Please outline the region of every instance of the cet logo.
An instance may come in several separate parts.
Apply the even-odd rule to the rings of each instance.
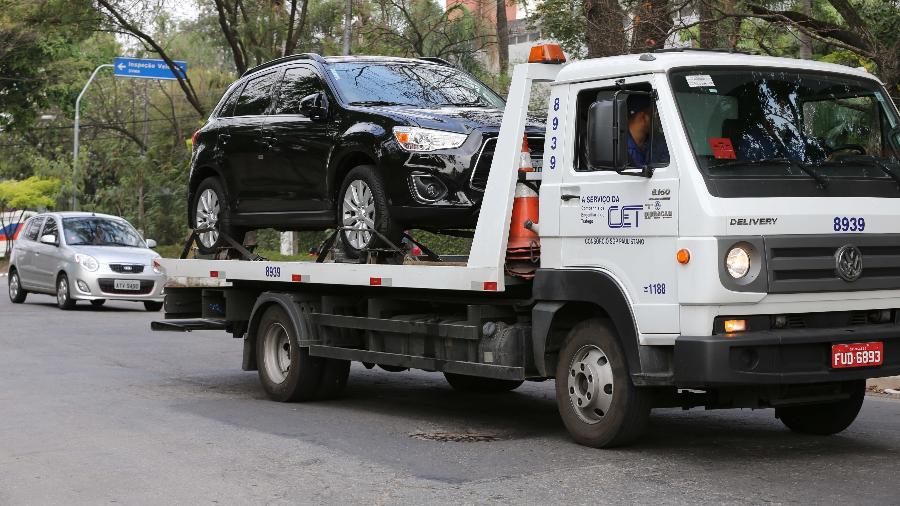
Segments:
[[[842,279],[848,282],[856,281],[861,276],[862,270],[862,255],[860,251],[856,246],[847,244],[839,248],[835,254],[836,268],[837,272]]]

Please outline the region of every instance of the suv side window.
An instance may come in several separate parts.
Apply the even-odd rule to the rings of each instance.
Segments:
[[[47,218],[40,236],[48,235],[52,235],[56,237],[59,242],[59,236],[57,224],[56,220],[52,216]]]
[[[234,109],[233,116],[240,116],[263,115],[268,108],[271,102],[271,93],[273,85],[277,82],[278,75],[275,71],[252,79],[247,82],[238,99]]]
[[[663,167],[669,165],[669,152],[654,101],[645,95],[630,95],[628,102],[628,111],[629,125],[626,129],[626,137],[624,141],[628,143],[628,168],[637,168],[642,162],[653,167]],[[600,93],[614,92],[620,88],[597,88],[583,90],[578,93],[576,109],[576,144],[575,171],[614,170],[594,168],[587,162],[586,153],[587,122],[588,110]],[[650,85],[641,83],[626,86],[625,91],[652,92]],[[637,133],[644,136],[639,144],[632,136],[631,130],[632,126]],[[643,111],[645,116],[633,118]]]
[[[236,86],[235,88],[224,101],[222,106],[219,111],[218,116],[222,118],[229,117],[233,116],[234,106],[239,96],[243,86]]]
[[[298,67],[287,69],[280,87],[278,99],[274,114],[303,114],[300,110],[300,103],[302,99],[322,89],[322,83],[316,72],[312,69],[308,67]]]
[[[26,226],[24,234],[25,238],[32,241],[36,241],[44,219],[41,215],[30,219]]]

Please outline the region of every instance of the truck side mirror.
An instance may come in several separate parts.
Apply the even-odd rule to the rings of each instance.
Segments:
[[[626,135],[627,121],[627,94],[622,92],[602,92],[597,95],[597,100],[589,107],[588,112],[585,144],[588,163],[591,168],[621,170],[627,165],[627,139]]]
[[[300,112],[315,121],[323,120],[327,116],[328,108],[328,104],[326,96],[321,91],[302,98],[299,105],[300,109]]]

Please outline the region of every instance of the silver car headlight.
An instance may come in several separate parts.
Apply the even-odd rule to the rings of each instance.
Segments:
[[[81,265],[85,269],[92,272],[99,270],[99,262],[93,257],[89,255],[83,254],[75,254],[75,262]]]
[[[401,126],[393,127],[393,134],[398,143],[407,151],[420,152],[457,148],[463,144],[468,136],[467,134],[458,133],[414,127]]]
[[[751,267],[750,256],[750,252],[742,245],[736,245],[728,251],[725,262],[727,271],[730,276],[735,279],[739,279],[747,275]]]

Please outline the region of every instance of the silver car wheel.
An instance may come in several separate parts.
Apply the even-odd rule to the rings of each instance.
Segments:
[[[370,188],[364,181],[356,179],[349,184],[345,193],[342,205],[342,223],[345,228],[349,226],[350,230],[344,230],[344,235],[348,243],[354,248],[358,250],[364,249],[370,245],[374,235],[373,231],[375,227],[375,204],[374,197]]]
[[[284,382],[290,372],[291,360],[291,347],[290,338],[287,331],[283,325],[279,323],[273,323],[268,328],[263,338],[263,365],[269,378],[273,383],[278,384]]]
[[[18,274],[14,271],[9,277],[9,287],[8,285],[10,299],[14,299],[18,297],[20,287]]]
[[[63,306],[67,303],[69,296],[69,291],[67,279],[65,276],[59,278],[57,286],[57,299],[59,306]]]
[[[220,211],[220,203],[217,193],[212,189],[208,188],[203,191],[198,199],[195,211],[195,228],[200,229],[208,228],[216,230],[201,233],[199,238],[204,247],[210,248],[217,242],[219,235],[218,226]]]
[[[613,371],[608,358],[601,349],[593,345],[583,346],[574,356],[569,366],[568,383],[568,389],[570,401],[575,412],[582,421],[589,424],[599,423],[608,412],[613,399],[613,387],[614,381]]]

